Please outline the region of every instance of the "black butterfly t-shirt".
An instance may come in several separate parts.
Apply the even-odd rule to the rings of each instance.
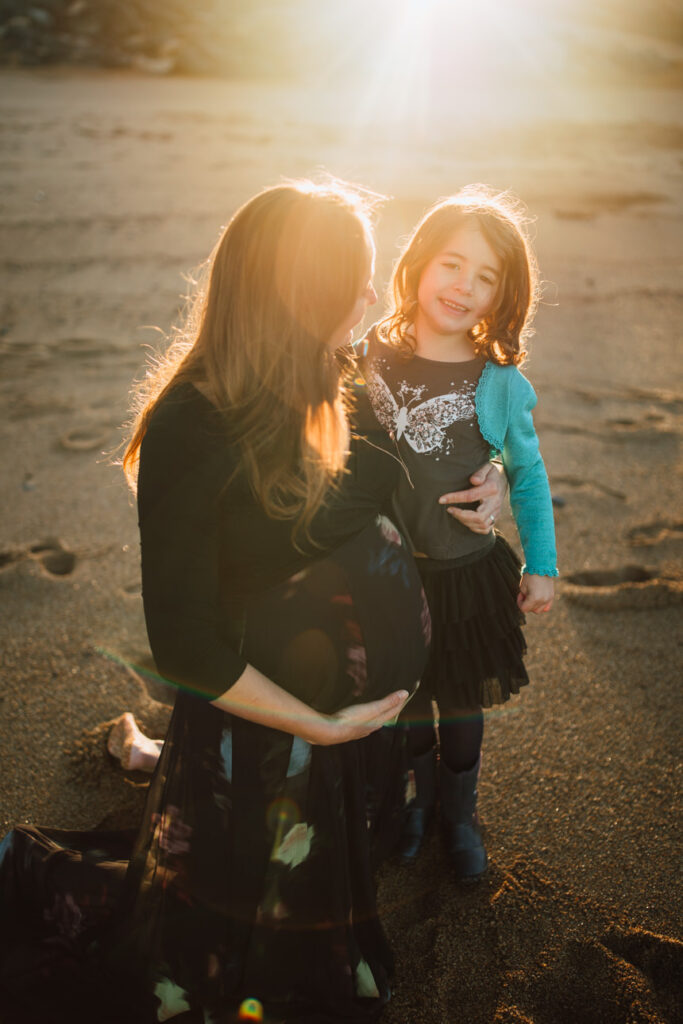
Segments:
[[[490,459],[490,448],[479,429],[475,406],[475,392],[485,362],[480,358],[459,362],[441,362],[415,356],[406,361],[390,346],[380,341],[373,328],[360,348],[362,373],[375,416],[386,432],[392,436],[395,451],[404,466],[393,499],[395,517],[417,553],[436,559],[452,559],[468,556],[491,545],[494,536],[473,533],[448,514],[437,498],[446,492],[469,488],[469,476]]]

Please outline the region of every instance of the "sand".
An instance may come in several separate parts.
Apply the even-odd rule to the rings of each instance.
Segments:
[[[492,867],[483,881],[466,887],[451,879],[436,832],[413,870],[389,863],[380,873],[380,900],[397,957],[396,991],[385,1024],[558,1024],[667,1022],[681,1020],[680,845],[678,818],[681,583],[681,368],[674,355],[683,313],[681,262],[683,108],[676,85],[610,84],[527,109],[512,126],[503,108],[492,130],[479,134],[476,109],[455,133],[424,125],[410,136],[340,97],[294,84],[147,77],[136,73],[45,69],[0,71],[0,228],[3,289],[0,301],[0,451],[1,834],[22,821],[69,828],[131,824],[144,797],[144,777],[124,775],[105,751],[106,722],[128,708],[153,734],[162,735],[167,715],[162,692],[139,671],[149,658],[142,614],[136,513],[112,454],[121,440],[130,382],[179,312],[188,272],[205,257],[233,209],[259,187],[322,167],[390,196],[379,220],[378,284],[385,283],[398,241],[433,199],[468,181],[483,180],[520,193],[533,211],[539,260],[546,285],[527,371],[539,394],[537,424],[555,498],[562,581],[553,613],[528,623],[530,688],[503,708],[487,711],[480,805]]]

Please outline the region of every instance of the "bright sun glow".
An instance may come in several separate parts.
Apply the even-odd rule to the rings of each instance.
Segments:
[[[476,128],[478,117],[506,119],[514,110],[523,91],[525,105],[557,86],[558,79],[570,64],[570,45],[577,10],[585,0],[519,0],[516,4],[499,0],[371,0],[347,3],[333,28],[338,62],[357,79],[356,111],[358,124],[381,121],[387,127],[409,126],[432,131],[441,124],[445,133],[457,125]]]

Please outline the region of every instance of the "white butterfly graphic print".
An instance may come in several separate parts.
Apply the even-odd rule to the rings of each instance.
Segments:
[[[476,385],[467,383],[465,388],[453,394],[444,394],[419,403],[426,387],[412,387],[403,381],[397,391],[398,402],[383,377],[372,367],[366,375],[368,394],[377,419],[398,441],[404,436],[411,448],[418,454],[437,451],[447,453],[451,450],[451,444],[445,433],[448,427],[457,421],[473,419],[476,415],[474,401]]]

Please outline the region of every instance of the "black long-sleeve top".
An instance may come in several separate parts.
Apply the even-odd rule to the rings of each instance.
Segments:
[[[315,517],[310,531],[316,543],[299,552],[292,542],[292,522],[270,518],[254,496],[240,464],[238,446],[231,441],[224,418],[191,383],[175,388],[155,409],[141,445],[138,496],[144,610],[151,649],[160,675],[211,700],[224,692],[242,675],[247,663],[239,652],[245,600],[296,573],[311,559],[337,547],[364,528],[388,502],[395,485],[397,463],[380,449],[386,442],[370,414],[362,416],[373,444],[355,437],[341,487],[330,492],[327,502]]]

